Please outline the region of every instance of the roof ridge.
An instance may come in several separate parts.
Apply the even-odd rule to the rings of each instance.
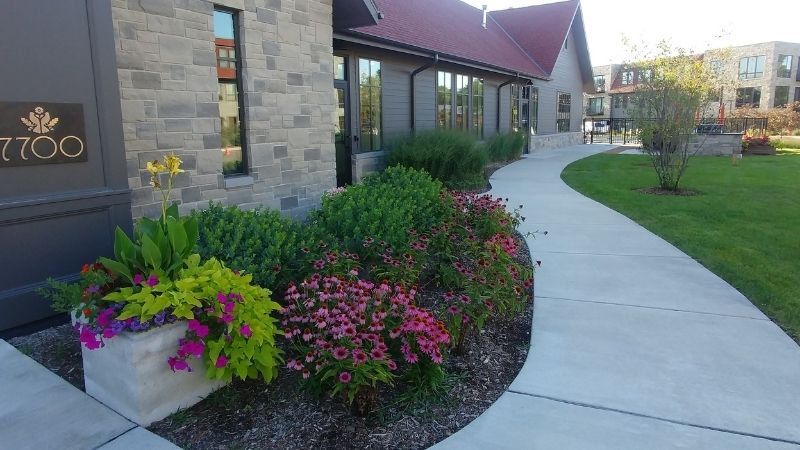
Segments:
[[[487,13],[487,18],[491,19],[491,21],[499,27],[499,28],[520,51],[538,68],[549,78],[551,77],[551,72],[545,71],[542,67],[515,39],[492,17],[490,13]],[[566,0],[571,1],[573,0]]]
[[[581,0],[563,0],[561,1],[544,3],[518,7],[511,7],[503,9],[493,10],[495,11],[489,11],[489,13],[500,13],[513,11],[517,11],[526,9],[537,8],[547,6],[560,4],[565,3],[575,3],[579,4]]]

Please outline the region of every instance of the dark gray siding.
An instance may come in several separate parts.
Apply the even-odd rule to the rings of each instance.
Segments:
[[[558,92],[571,93],[571,108],[570,131],[580,131],[583,112],[582,108],[583,102],[583,86],[573,33],[570,31],[568,48],[562,50],[552,72],[551,81],[534,80],[534,85],[539,88],[539,115],[538,134],[551,134],[556,132],[556,119]]]

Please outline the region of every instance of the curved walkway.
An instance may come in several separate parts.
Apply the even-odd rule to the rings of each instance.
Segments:
[[[537,271],[532,343],[526,364],[507,392],[479,418],[437,446],[443,449],[693,449],[800,449],[800,347],[732,287],[673,246],[618,213],[573,191],[560,180],[560,173],[569,162],[609,149],[613,146],[584,145],[531,155],[498,171],[492,176],[493,194],[509,198],[511,205],[523,204],[527,219],[521,231],[548,230],[548,235],[528,239],[533,256],[544,265]]]

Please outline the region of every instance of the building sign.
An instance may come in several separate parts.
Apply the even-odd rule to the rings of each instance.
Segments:
[[[59,163],[80,162],[88,161],[83,109],[82,104],[58,103],[0,102],[0,168]]]

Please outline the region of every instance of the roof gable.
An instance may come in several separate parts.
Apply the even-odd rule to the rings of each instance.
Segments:
[[[569,32],[579,4],[577,0],[568,0],[568,1],[495,11],[490,13],[490,17],[502,27],[542,68],[550,76]]]
[[[383,17],[377,25],[354,28],[348,30],[354,34],[377,38],[408,46],[480,63],[517,72],[525,76],[544,78],[548,76],[534,60],[505,30],[490,20],[486,29],[482,28],[483,11],[459,0],[374,0]]]

